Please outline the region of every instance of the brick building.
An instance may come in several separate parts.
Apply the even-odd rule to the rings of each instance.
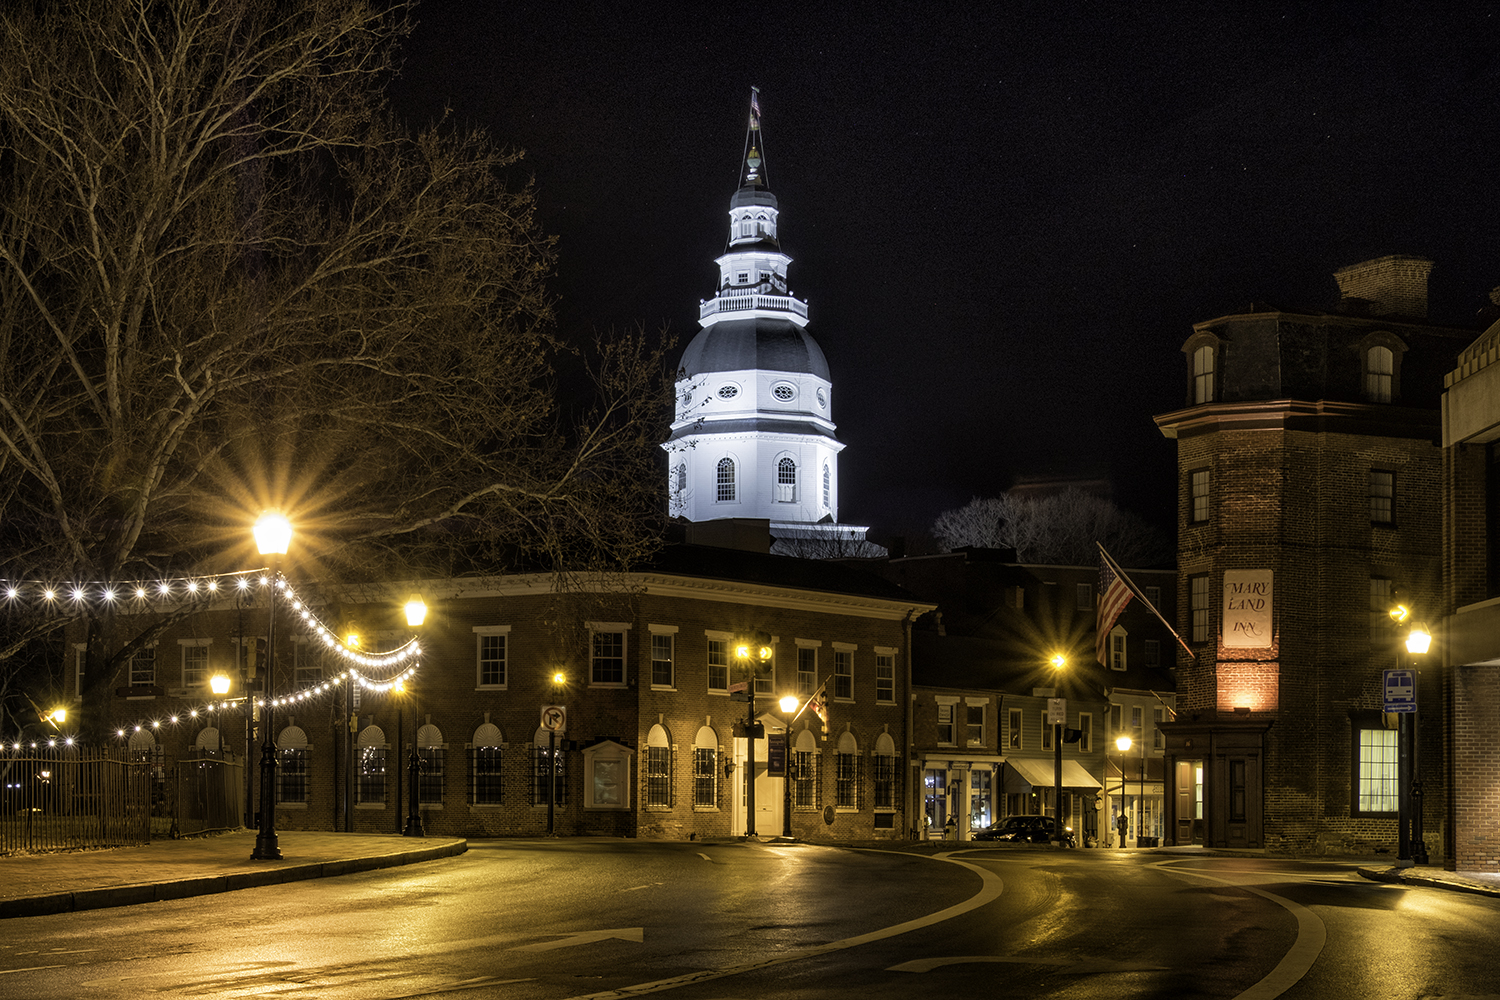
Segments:
[[[1463,352],[1446,380],[1443,401],[1443,627],[1439,634],[1443,665],[1440,687],[1443,716],[1452,719],[1443,754],[1449,765],[1445,783],[1449,807],[1444,845],[1450,868],[1500,871],[1500,719],[1500,476],[1500,326],[1497,322]]]
[[[1196,655],[1178,655],[1178,717],[1166,730],[1169,840],[1312,853],[1389,849],[1396,841],[1395,735],[1382,719],[1381,671],[1404,664],[1400,633],[1385,613],[1398,596],[1428,620],[1440,614],[1442,457],[1438,416],[1442,377],[1473,333],[1426,321],[1427,260],[1391,255],[1336,272],[1342,298],[1338,312],[1294,311],[1261,306],[1198,324],[1184,345],[1186,407],[1155,418],[1164,436],[1177,441],[1179,488],[1178,622]],[[1422,766],[1435,776],[1440,765],[1441,731],[1435,723],[1422,729]],[[1428,828],[1436,830],[1441,795],[1429,786]],[[1428,670],[1419,685],[1423,705],[1438,694]]]
[[[957,840],[1010,815],[1056,815],[1054,728],[1047,721],[1049,699],[1065,699],[1066,728],[1078,731],[1077,741],[1063,743],[1063,820],[1074,828],[1079,844],[1108,844],[1121,811],[1127,816],[1128,842],[1161,836],[1160,741],[1155,723],[1170,715],[1174,702],[1169,634],[1137,600],[1130,603],[1114,628],[1107,667],[1094,660],[1098,568],[1020,564],[1011,550],[970,549],[941,555],[901,558],[868,564],[876,571],[939,607],[919,620],[912,636],[913,688],[912,730],[913,764],[922,791],[919,836],[944,837],[950,816]],[[1131,577],[1170,616],[1175,575],[1171,570],[1130,570]],[[1132,736],[1132,750],[1122,755],[1113,742],[1121,735]],[[1050,662],[1059,653],[1067,659],[1061,670]]]
[[[838,564],[691,545],[673,545],[650,567],[598,588],[560,587],[551,575],[451,579],[362,588],[304,588],[306,603],[331,630],[360,634],[362,649],[394,648],[412,637],[399,607],[414,590],[429,606],[419,667],[400,690],[339,684],[320,690],[340,669],[296,614],[279,614],[271,690],[302,700],[276,709],[273,722],[279,762],[276,824],[280,828],[399,832],[409,809],[407,768],[414,741],[419,759],[418,811],[428,832],[474,836],[537,835],[553,824],[557,833],[689,839],[746,832],[746,723],[750,705],[733,697],[750,669],[734,655],[740,637],[768,633],[775,657],[757,678],[754,830],[761,835],[780,835],[789,798],[793,833],[805,839],[863,839],[897,835],[909,827],[906,776],[909,622],[931,608],[880,578]],[[232,599],[166,626],[125,664],[113,708],[122,740],[165,761],[188,756],[192,748],[238,752],[245,745],[242,702],[216,714],[203,713],[211,674],[239,675],[238,649],[264,649],[265,603],[236,607]],[[790,726],[790,785],[778,747],[787,727],[774,698],[793,692],[805,698],[826,682],[828,725],[806,711]],[[136,636],[153,616],[122,617],[122,642]],[[562,706],[566,724],[555,732],[542,724],[544,706]]]

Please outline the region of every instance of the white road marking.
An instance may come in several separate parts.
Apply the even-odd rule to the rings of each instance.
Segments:
[[[1147,971],[1165,971],[1170,967],[1138,962],[1118,962],[1098,960],[1078,961],[1067,959],[1051,959],[1010,956],[953,956],[915,960],[888,967],[886,971],[924,973],[947,965],[981,963],[1001,963],[1055,966],[1064,974],[1089,975],[1093,974]]]
[[[62,968],[67,967],[63,965],[47,965],[43,966],[0,970],[0,974],[6,974]]]
[[[1261,896],[1276,903],[1291,912],[1296,919],[1298,927],[1296,940],[1274,969],[1258,982],[1239,994],[1234,1000],[1273,1000],[1299,981],[1308,971],[1319,956],[1326,943],[1326,926],[1312,910],[1294,901],[1251,885],[1200,873],[1196,870],[1174,868],[1165,862],[1154,866],[1169,874],[1203,879],[1238,888]]]
[[[516,947],[515,951],[541,951],[614,939],[643,943],[643,927],[633,927],[579,932],[568,935],[558,940],[537,943]]]
[[[712,862],[712,858],[706,854],[698,851],[698,856],[702,858],[706,861]]]
[[[979,891],[967,900],[931,914],[856,936],[754,962],[722,969],[710,969],[671,978],[574,997],[569,1000],[621,1000],[712,980],[819,956],[896,936],[943,922],[970,912],[993,901],[1003,893],[1003,883],[999,876],[981,866],[935,854],[932,859],[967,868],[979,876],[982,884]],[[903,853],[879,851],[875,853]]]

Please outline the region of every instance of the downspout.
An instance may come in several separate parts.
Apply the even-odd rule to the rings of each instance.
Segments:
[[[916,609],[909,609],[903,622],[905,649],[905,735],[908,779],[906,783],[905,804],[905,817],[908,821],[908,829],[915,835],[918,828],[919,813],[917,800],[922,778],[921,774],[915,767],[916,761],[914,739],[914,696],[912,688],[912,627]]]

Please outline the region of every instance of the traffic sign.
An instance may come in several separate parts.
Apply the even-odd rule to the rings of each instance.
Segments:
[[[566,717],[567,711],[565,706],[557,705],[543,705],[541,711],[541,728],[554,732],[566,731]]]
[[[1065,725],[1067,720],[1066,715],[1066,699],[1060,698],[1048,698],[1047,703],[1047,725]]]
[[[1416,671],[1409,669],[1390,669],[1383,671],[1384,711],[1388,713],[1408,713],[1415,712],[1417,707],[1416,684]]]

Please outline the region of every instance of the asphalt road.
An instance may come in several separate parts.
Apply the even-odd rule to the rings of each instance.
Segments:
[[[771,845],[560,840],[475,842],[463,856],[404,868],[133,907],[8,920],[0,928],[0,998],[277,997],[377,1000],[424,996],[517,1000],[665,995],[677,1000],[814,998],[1011,997],[1409,998],[1500,996],[1500,900],[1361,880],[1351,864],[1150,855],[1007,846],[930,855]]]

